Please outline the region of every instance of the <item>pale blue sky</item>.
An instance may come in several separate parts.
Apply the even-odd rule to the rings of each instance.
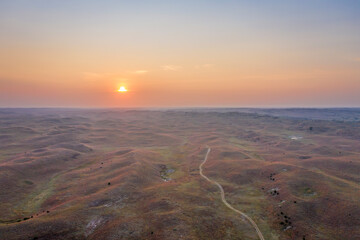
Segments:
[[[207,77],[190,71],[188,66],[211,65],[218,67],[215,73],[207,78],[227,76],[223,83],[230,89],[249,90],[255,91],[247,78],[263,76],[263,80],[259,81],[259,86],[279,76],[290,80],[276,80],[281,87],[279,91],[294,91],[296,85],[309,85],[313,80],[318,88],[308,89],[310,98],[309,102],[303,103],[301,99],[293,99],[289,104],[298,105],[344,105],[360,105],[360,98],[354,93],[360,89],[360,1],[321,0],[223,1],[125,1],[105,0],[101,1],[87,0],[60,1],[52,0],[1,0],[0,7],[0,84],[4,85],[11,81],[19,85],[23,81],[34,81],[34,86],[41,85],[36,80],[53,78],[43,85],[75,81],[77,72],[92,72],[104,74],[119,74],[130,69],[146,69],[149,73],[154,72],[153,78],[173,78],[154,73],[163,65],[180,65],[182,70],[187,70],[187,75],[179,73],[174,79],[193,78],[194,86],[203,85],[201,81],[206,81]],[[261,102],[246,103],[233,99],[218,105],[262,105]],[[336,84],[341,85],[340,89],[344,94],[338,96],[338,104],[331,99]],[[320,86],[326,82],[326,78],[331,78],[331,87],[319,94]],[[202,106],[208,101],[204,99],[193,104]],[[282,105],[279,101],[264,101],[274,105]],[[7,102],[21,105],[21,101],[15,99]],[[53,105],[62,105],[61,101],[54,99]],[[285,82],[289,87],[281,89]],[[45,71],[42,66],[49,63]],[[154,102],[154,106],[160,105]]]

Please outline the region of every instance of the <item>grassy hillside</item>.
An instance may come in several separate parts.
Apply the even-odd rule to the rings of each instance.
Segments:
[[[79,110],[29,109],[0,109],[0,239],[257,239],[255,231],[247,221],[224,206],[217,187],[208,183],[199,174],[199,165],[204,159],[208,144],[212,149],[208,161],[204,167],[204,174],[222,184],[228,203],[249,215],[258,225],[266,239],[333,239],[360,239],[360,234],[360,159],[360,123],[355,121],[336,121],[325,119],[329,115],[338,117],[341,112],[330,113],[328,108],[322,116],[320,109],[317,113],[319,120],[274,116],[248,112],[206,110],[196,111]],[[286,110],[285,114],[299,116],[297,110]]]

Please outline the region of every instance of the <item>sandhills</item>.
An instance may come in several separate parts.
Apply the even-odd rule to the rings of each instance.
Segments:
[[[222,205],[218,189],[199,176],[199,166],[207,152],[206,145],[211,146],[212,150],[204,169],[205,174],[223,185],[228,202],[248,215],[258,224],[266,239],[360,239],[360,209],[360,162],[359,158],[360,136],[359,109],[297,109],[275,110],[236,109],[125,110],[111,109],[0,109],[0,239],[257,239],[254,229],[243,219]]]

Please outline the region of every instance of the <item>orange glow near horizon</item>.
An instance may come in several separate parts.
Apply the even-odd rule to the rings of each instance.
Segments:
[[[358,32],[360,17],[356,8],[344,3],[340,11],[339,5],[328,3],[306,4],[301,1],[273,1],[260,4],[249,1],[212,1],[194,4],[190,1],[185,1],[147,4],[134,1],[107,1],[103,2],[79,0],[76,4],[65,1],[13,1],[7,0],[0,8],[0,62],[0,107],[238,107],[323,107],[340,106],[360,107],[360,36]],[[304,18],[300,11],[309,14]],[[197,8],[189,12],[190,6]],[[79,6],[72,9],[72,3]]]

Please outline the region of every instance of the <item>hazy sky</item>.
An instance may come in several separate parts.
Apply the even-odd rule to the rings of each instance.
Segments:
[[[165,1],[75,0],[0,0],[0,107],[161,107],[224,106],[240,107],[337,106],[360,106],[360,0],[263,0],[235,1],[217,0]],[[115,90],[124,85],[129,91],[121,94]]]

